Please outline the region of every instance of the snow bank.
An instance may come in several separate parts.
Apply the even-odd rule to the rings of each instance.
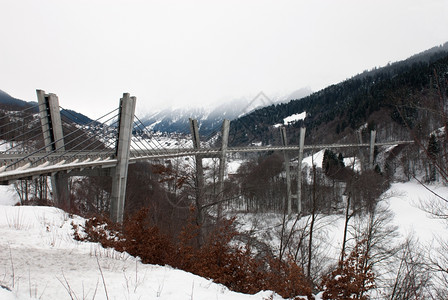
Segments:
[[[50,207],[10,206],[1,205],[0,210],[0,259],[3,263],[0,275],[0,284],[9,287],[12,291],[0,288],[0,299],[89,299],[107,299],[106,290],[109,299],[208,299],[234,300],[239,299],[268,299],[273,292],[261,292],[255,295],[248,295],[229,291],[226,287],[192,274],[166,266],[146,265],[128,254],[104,248],[97,244],[73,241],[71,233],[71,221],[78,224],[83,222],[83,218],[73,217],[58,209]],[[275,294],[273,299],[283,299]]]

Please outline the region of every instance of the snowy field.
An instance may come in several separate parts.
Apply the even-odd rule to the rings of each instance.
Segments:
[[[118,253],[94,243],[78,242],[72,239],[70,222],[79,223],[83,221],[80,217],[72,217],[60,210],[50,207],[11,206],[18,200],[12,191],[2,186],[0,201],[0,258],[2,262],[0,272],[0,283],[4,288],[0,288],[0,299],[4,300],[21,299],[189,299],[218,299],[222,300],[241,299],[283,299],[267,291],[253,295],[248,295],[232,292],[223,286],[186,272],[163,266],[141,264],[139,260],[124,253]],[[388,192],[391,196],[386,200],[395,214],[394,222],[398,225],[403,238],[412,232],[424,243],[430,243],[435,236],[446,236],[447,228],[444,222],[431,218],[417,207],[421,201],[434,197],[430,192],[416,182],[393,183]],[[336,220],[332,225],[330,233],[334,249],[340,248],[342,220]],[[448,187],[433,187],[442,195],[448,196]],[[272,216],[271,223],[275,223],[276,217]]]

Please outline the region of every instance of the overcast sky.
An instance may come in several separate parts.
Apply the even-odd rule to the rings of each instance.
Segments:
[[[0,0],[0,89],[15,97],[29,101],[36,100],[35,90],[39,89],[58,94],[61,106],[95,117],[116,108],[123,91],[137,97],[138,116],[154,109],[186,105],[198,105],[244,97],[250,98],[262,91],[270,97],[287,94],[304,87],[309,87],[314,91],[339,82],[365,70],[399,60],[448,41],[448,0],[356,0],[262,1],[258,0],[216,1],[82,0],[71,1],[59,0]]]

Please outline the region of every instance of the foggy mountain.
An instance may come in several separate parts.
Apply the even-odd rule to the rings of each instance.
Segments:
[[[253,99],[240,98],[221,103],[210,109],[202,108],[189,108],[165,109],[155,113],[145,116],[142,120],[143,124],[152,130],[171,133],[175,132],[180,133],[189,133],[189,125],[188,120],[191,118],[198,120],[200,133],[203,135],[209,135],[220,130],[223,119],[233,120],[234,119],[250,113],[260,108],[278,103],[283,103],[292,99],[299,99],[310,95],[312,92],[308,86],[297,90],[288,95],[277,97],[271,99],[263,92],[258,93]]]

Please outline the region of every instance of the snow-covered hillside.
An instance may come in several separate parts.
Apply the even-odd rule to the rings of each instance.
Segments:
[[[0,205],[0,257],[2,264],[0,275],[0,300],[21,299],[165,299],[219,299],[223,300],[250,299],[268,299],[272,294],[274,299],[283,299],[269,291],[248,295],[233,292],[221,285],[189,273],[166,266],[144,265],[139,260],[126,254],[103,248],[99,244],[79,242],[72,240],[71,223],[81,224],[82,219],[52,207],[41,207]],[[2,195],[1,202],[11,203],[10,199]]]
[[[14,194],[3,187],[0,199],[0,256],[2,263],[0,274],[0,299],[164,299],[283,299],[269,291],[261,292],[255,295],[248,295],[232,292],[223,286],[192,274],[171,268],[167,266],[144,265],[136,258],[104,248],[94,243],[77,242],[72,239],[71,223],[79,224],[84,220],[52,207],[12,206],[16,201]],[[430,244],[435,236],[446,236],[447,232],[446,224],[429,216],[418,208],[420,201],[433,197],[432,193],[416,182],[393,183],[388,193],[387,203],[395,214],[394,223],[398,225],[402,240],[412,231],[424,244]],[[332,225],[327,228],[328,240],[330,252],[340,249],[341,236],[343,221],[333,216]],[[271,214],[264,217],[265,228],[274,228],[279,217]],[[250,216],[242,216],[240,219],[248,229],[252,226]],[[439,194],[448,195],[448,187],[434,187]]]

